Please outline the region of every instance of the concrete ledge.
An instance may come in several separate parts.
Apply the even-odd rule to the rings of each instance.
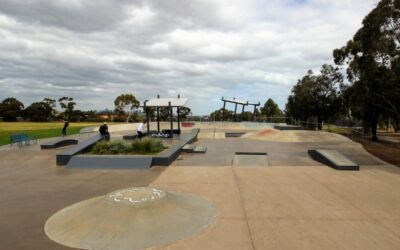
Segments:
[[[75,147],[67,150],[58,155],[57,156],[57,165],[66,165],[66,168],[71,169],[147,169],[154,165],[168,166],[178,157],[181,152],[183,146],[196,140],[199,130],[200,129],[194,129],[188,134],[181,134],[175,144],[156,155],[75,155],[91,147],[95,143],[105,138],[100,135],[97,135],[79,144]]]
[[[345,156],[338,151],[336,150],[320,149],[317,149],[313,150],[308,150],[309,155],[315,160],[331,167],[338,170],[343,170],[358,171],[360,167],[359,166],[359,165],[350,160]]]
[[[208,148],[204,146],[200,146],[198,145],[194,148],[193,153],[204,153],[202,154],[206,153],[207,149]]]
[[[78,144],[78,140],[74,139],[57,139],[59,140],[52,141],[45,143],[44,143],[40,145],[41,149],[50,149],[62,147],[70,145],[73,145]]]
[[[200,129],[192,129],[191,133],[187,134],[181,134],[180,137],[179,142],[167,149],[160,153],[160,154],[153,157],[152,165],[156,165],[167,166],[171,164],[179,155],[184,145],[193,143],[197,138]]]
[[[235,155],[267,155],[267,153],[263,152],[235,152]]]
[[[137,139],[138,135],[136,134],[132,134],[130,135],[123,135],[123,140],[133,140]]]
[[[106,137],[99,134],[96,134],[96,135],[78,144],[74,147],[66,150],[56,155],[56,164],[59,165],[66,165],[73,156],[83,151],[88,149],[94,144],[99,141],[104,139]]]
[[[76,155],[70,160],[66,166],[66,169],[147,169],[151,167],[152,157],[144,156],[114,155],[116,156],[104,155]]]
[[[196,146],[193,144],[187,144],[183,147],[182,148],[182,152],[192,153]]]
[[[274,129],[281,130],[305,130],[304,128],[300,126],[288,125],[274,125]]]
[[[225,135],[226,138],[239,137],[240,137],[245,134],[247,133],[245,132],[226,132]]]

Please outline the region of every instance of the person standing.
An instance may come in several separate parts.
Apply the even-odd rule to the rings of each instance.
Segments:
[[[66,132],[67,128],[69,125],[69,124],[68,120],[63,120],[64,122],[64,126],[62,130],[62,135],[63,137],[66,136]]]
[[[147,122],[148,121],[146,121],[139,123],[139,124],[137,128],[138,139],[141,140],[141,138],[142,138],[144,134],[143,132],[144,126]]]

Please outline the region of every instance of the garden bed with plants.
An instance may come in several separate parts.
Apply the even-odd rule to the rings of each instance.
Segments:
[[[101,155],[150,155],[157,154],[168,148],[161,142],[163,141],[152,138],[146,138],[141,140],[137,140],[131,143],[126,142],[122,141],[99,141],[92,147],[90,151],[86,152],[86,154]]]

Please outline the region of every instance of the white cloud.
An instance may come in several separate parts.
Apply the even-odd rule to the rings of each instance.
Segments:
[[[310,69],[318,70],[322,64],[332,62],[332,50],[345,44],[361,25],[362,18],[376,5],[377,0],[282,0],[232,0],[228,1],[200,0],[185,1],[181,0],[158,1],[154,0],[129,1],[91,0],[56,1],[48,0],[0,0],[0,99],[15,95],[27,104],[45,97],[71,96],[76,99],[80,108],[89,109],[113,108],[113,99],[121,93],[132,92],[142,101],[160,94],[164,96],[181,94],[192,99],[191,104],[195,113],[206,114],[221,106],[219,98],[223,96],[262,102],[271,97],[283,108],[292,85]]]

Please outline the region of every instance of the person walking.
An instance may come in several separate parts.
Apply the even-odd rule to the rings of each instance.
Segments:
[[[144,134],[143,132],[144,126],[147,122],[148,121],[146,121],[139,123],[139,124],[137,128],[138,139],[141,140]]]
[[[68,120],[63,120],[64,122],[64,126],[62,130],[62,137],[66,136],[66,132],[67,128],[69,125],[69,124]]]

